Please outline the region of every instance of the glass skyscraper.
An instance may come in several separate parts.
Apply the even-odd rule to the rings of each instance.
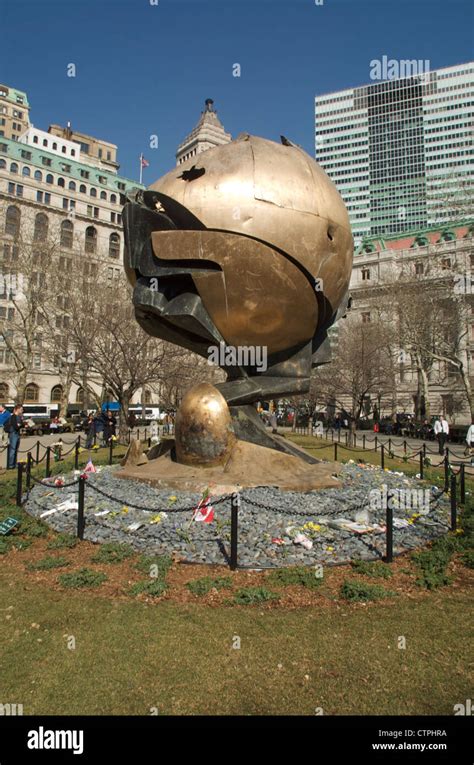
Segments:
[[[364,86],[319,96],[315,100],[315,136],[316,158],[337,186],[347,205],[356,244],[365,236],[390,234],[423,228],[473,216],[474,180],[474,63],[468,63],[407,77],[380,81]]]

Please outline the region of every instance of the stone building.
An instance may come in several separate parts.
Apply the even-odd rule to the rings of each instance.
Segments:
[[[0,138],[5,138],[17,141],[29,126],[29,105],[27,95],[25,92],[4,85],[0,85]]]
[[[383,306],[388,284],[403,273],[405,278],[421,281],[423,289],[431,290],[432,281],[446,278],[456,291],[460,284],[467,309],[462,313],[467,323],[464,347],[464,364],[474,385],[474,220],[384,237],[365,237],[355,250],[350,289],[352,300],[350,313],[359,317],[362,322],[374,321]],[[429,374],[429,400],[431,414],[444,414],[449,421],[463,424],[470,421],[470,416],[461,382],[453,367],[442,362],[435,362]],[[418,376],[409,356],[401,348],[396,380],[396,410],[402,412],[424,414],[425,402],[418,399],[420,395]],[[378,402],[373,396],[367,403],[366,411],[371,411],[376,403],[382,415],[392,413],[392,401],[387,397]]]
[[[7,275],[9,263],[18,255],[17,237],[20,230],[24,233],[27,220],[33,225],[35,237],[38,230],[57,232],[65,268],[73,252],[77,255],[77,246],[86,256],[106,260],[109,280],[122,273],[123,239],[121,214],[122,204],[121,196],[140,183],[118,175],[117,147],[113,144],[72,130],[70,126],[63,128],[52,124],[47,132],[34,127],[29,122],[29,108],[26,93],[0,85],[0,108],[5,106],[0,143],[0,275]],[[46,363],[39,346],[35,351],[33,368],[29,370],[24,403],[49,403],[60,400],[60,379],[56,370]],[[19,393],[15,388],[11,355],[0,335],[0,401],[10,404]],[[0,285],[0,331],[15,309],[11,306],[8,279],[2,278]],[[72,384],[70,402],[79,408],[84,396],[80,386]],[[102,381],[96,380],[95,387],[100,392]],[[19,109],[22,117],[14,116]]]
[[[232,140],[231,134],[226,132],[218,117],[213,105],[213,100],[208,98],[205,102],[205,107],[197,124],[191,132],[178,147],[176,154],[176,164],[178,165],[184,162],[190,158],[216,146],[228,143]]]

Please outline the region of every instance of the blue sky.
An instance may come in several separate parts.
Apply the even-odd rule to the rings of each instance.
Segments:
[[[143,0],[2,0],[2,43],[0,53],[0,81],[28,92],[33,124],[45,130],[50,123],[66,124],[69,119],[74,128],[118,144],[122,174],[137,179],[139,152],[143,151],[151,166],[144,173],[144,182],[148,184],[173,167],[176,146],[197,123],[205,98],[212,97],[225,127],[234,137],[243,130],[277,140],[282,133],[314,154],[314,95],[370,82],[370,61],[385,56],[396,59],[429,59],[431,69],[472,60],[473,0],[326,0],[319,6],[312,0],[158,0],[158,6]],[[149,149],[149,136],[158,134],[159,148]],[[67,77],[67,64],[76,64],[76,78]],[[241,65],[241,77],[231,75],[234,63]]]

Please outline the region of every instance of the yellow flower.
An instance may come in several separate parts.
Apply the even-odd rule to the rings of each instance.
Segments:
[[[161,514],[159,514],[155,516],[150,520],[150,523],[157,523],[157,524],[161,522],[162,521]]]
[[[121,511],[123,513],[127,513],[129,512],[129,508],[125,506],[124,506]]]
[[[170,496],[168,501],[171,502],[175,502],[177,499],[177,497],[173,495],[174,496]]]
[[[307,522],[303,527],[304,530],[315,532],[319,532],[321,527],[320,526],[320,525],[313,522]]]

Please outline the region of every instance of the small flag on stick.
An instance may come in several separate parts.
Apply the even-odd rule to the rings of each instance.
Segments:
[[[210,502],[210,497],[209,492],[206,488],[202,498],[196,508],[194,512],[192,520],[199,522],[211,523],[214,519],[214,509]]]

